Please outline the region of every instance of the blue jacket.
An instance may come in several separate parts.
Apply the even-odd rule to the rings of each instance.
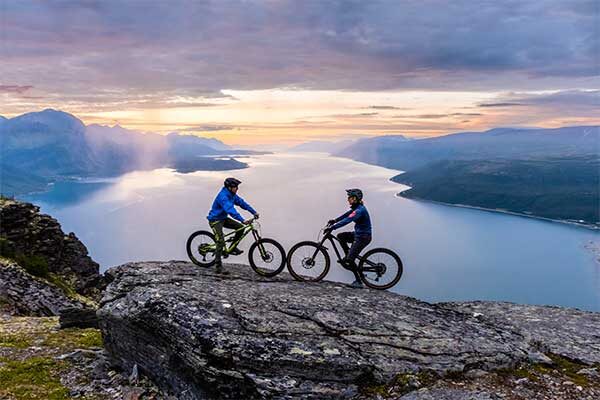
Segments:
[[[366,235],[371,235],[372,231],[371,223],[369,214],[366,208],[362,203],[357,206],[352,208],[334,220],[337,222],[330,228],[333,230],[343,227],[351,222],[355,223],[354,231],[357,236]]]
[[[243,223],[244,219],[233,206],[238,206],[247,211],[256,215],[256,211],[238,195],[233,193],[227,188],[223,187],[214,200],[210,211],[207,217],[210,223],[211,222],[227,219],[228,215]]]

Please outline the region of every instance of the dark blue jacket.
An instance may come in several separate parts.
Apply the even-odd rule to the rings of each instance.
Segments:
[[[352,208],[342,215],[335,219],[336,223],[330,228],[333,230],[343,227],[351,222],[355,223],[354,231],[357,236],[366,235],[371,235],[372,231],[371,223],[369,214],[366,208],[362,203],[357,206]]]
[[[234,206],[238,206],[247,211],[253,214],[257,214],[255,210],[239,196],[233,193],[227,188],[223,187],[214,200],[210,211],[207,217],[207,219],[211,222],[228,219],[227,218],[229,214],[238,221],[243,222],[244,218],[238,213]]]

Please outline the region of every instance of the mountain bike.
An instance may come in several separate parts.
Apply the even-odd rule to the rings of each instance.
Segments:
[[[249,222],[242,227],[224,235],[225,245],[222,251],[222,257],[227,258],[232,250],[251,232],[255,240],[248,251],[249,263],[253,270],[260,275],[267,277],[272,277],[278,274],[284,269],[286,261],[285,250],[276,240],[268,238],[262,238],[260,234],[260,224],[253,217]],[[214,265],[216,261],[215,255],[216,249],[215,237],[213,233],[208,231],[200,230],[191,234],[187,241],[186,247],[188,256],[193,263],[202,267],[210,267]],[[241,231],[243,233],[238,240],[234,241],[235,234]]]
[[[330,257],[324,243],[329,240],[335,252],[338,262],[348,270],[343,259],[346,254],[339,251],[336,242],[341,245],[339,239],[330,232],[325,230],[330,227],[327,225],[321,230],[326,232],[318,242],[310,241],[299,242],[290,249],[287,258],[288,271],[296,280],[308,282],[318,282],[326,276],[330,268]],[[358,273],[365,285],[374,289],[388,289],[394,286],[401,278],[403,271],[403,265],[399,256],[391,250],[386,248],[374,248],[357,257],[358,261]]]

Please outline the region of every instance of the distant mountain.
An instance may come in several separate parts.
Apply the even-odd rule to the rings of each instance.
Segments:
[[[15,168],[8,164],[1,162],[0,165],[0,193],[14,195],[14,194],[36,192],[44,190],[52,180],[30,173],[25,170]]]
[[[396,141],[385,136],[362,140],[335,154],[362,161],[408,172],[392,177],[393,181],[406,184],[413,188],[401,193],[403,197],[431,200],[446,203],[502,210],[555,219],[564,219],[582,221],[587,224],[600,224],[600,126],[577,126],[552,129],[497,128],[484,132],[464,132],[434,138],[404,141]]]
[[[599,178],[600,164],[598,157],[585,157],[536,159],[520,160],[515,159],[473,160],[448,160],[435,162],[393,177],[393,181],[413,187],[401,193],[402,197],[433,200],[439,202],[500,210],[561,220],[572,220],[589,224],[600,224],[600,182]]]
[[[483,132],[465,132],[432,138],[412,140],[395,140],[385,136],[362,140],[334,154],[360,161],[406,171],[423,166],[429,163],[442,160],[500,158],[558,157],[572,155],[597,154],[600,134],[600,126],[581,126],[549,129],[498,128]]]
[[[167,137],[171,138],[178,144],[182,144],[196,146],[205,146],[211,149],[219,151],[226,152],[232,150],[232,147],[225,144],[219,140],[214,138],[199,137],[199,136],[188,134],[182,134],[178,132],[172,132],[167,135]]]
[[[196,158],[192,158],[176,160],[169,166],[176,169],[179,173],[187,173],[202,170],[220,171],[227,170],[243,169],[247,167],[247,164],[239,161],[233,158],[221,158],[197,157]]]
[[[0,193],[9,194],[18,194],[42,189],[50,182],[71,177],[112,176],[138,169],[149,169],[168,166],[178,168],[183,165],[186,172],[192,169],[217,170],[246,167],[246,164],[229,160],[217,160],[206,156],[241,154],[253,154],[253,151],[237,151],[215,139],[172,133],[166,136],[152,133],[146,134],[124,128],[117,125],[112,127],[94,124],[86,127],[81,120],[65,112],[48,109],[41,112],[28,113],[11,119],[1,119],[0,130]]]
[[[195,157],[198,155],[210,155],[223,154],[223,152],[216,149],[208,144],[216,139],[210,139],[210,140],[191,135],[181,135],[177,133],[169,133],[166,137],[168,152],[170,157],[174,159],[183,159],[191,157]]]
[[[340,151],[345,148],[349,146],[355,142],[355,140],[326,141],[320,140],[316,140],[314,141],[310,141],[296,145],[288,149],[288,151],[293,152],[317,152],[332,153]]]
[[[2,164],[26,171],[40,176],[54,178],[58,176],[89,175],[102,170],[101,162],[96,158],[92,149],[86,139],[85,126],[81,121],[72,115],[64,112],[48,109],[41,112],[29,113],[7,120],[1,124],[0,133]]]

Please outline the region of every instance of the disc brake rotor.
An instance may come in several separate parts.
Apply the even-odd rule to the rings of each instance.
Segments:
[[[268,263],[272,262],[274,258],[272,252],[268,251],[266,251],[264,256],[262,257],[263,261]]]
[[[312,269],[315,265],[314,259],[310,258],[311,257],[307,257],[302,260],[302,266],[306,269]]]

